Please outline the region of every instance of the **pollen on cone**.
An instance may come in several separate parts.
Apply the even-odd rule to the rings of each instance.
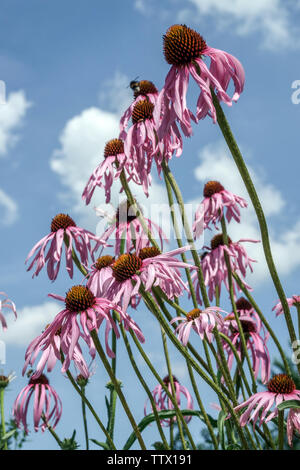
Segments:
[[[190,63],[193,59],[198,58],[206,47],[206,43],[200,34],[185,25],[172,25],[163,37],[164,42],[163,47],[165,58],[168,63],[172,65],[179,66]]]

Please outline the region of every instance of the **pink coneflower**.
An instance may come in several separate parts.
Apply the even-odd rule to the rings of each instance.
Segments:
[[[200,223],[201,230],[200,235],[203,229],[210,228],[208,224],[212,223],[217,228],[216,222],[219,223],[224,215],[229,223],[233,217],[238,222],[240,222],[240,211],[238,205],[239,205],[243,208],[247,207],[247,202],[242,198],[224,189],[224,187],[217,181],[210,181],[205,185],[203,193],[204,198],[195,214],[195,220],[193,226],[193,232],[196,239],[199,231],[198,227]]]
[[[134,100],[121,117],[120,122],[120,136],[126,137],[126,130],[129,123],[130,119],[132,119],[134,108],[138,102],[146,99],[155,106],[158,96],[158,91],[155,85],[150,81],[146,80],[142,80],[138,82],[133,80],[130,85],[134,92]]]
[[[150,291],[153,286],[159,286],[170,299],[176,296],[182,295],[184,289],[188,290],[186,285],[182,280],[178,268],[198,269],[193,266],[178,260],[174,256],[188,250],[189,246],[181,248],[165,253],[161,253],[155,248],[150,247],[140,251],[141,257],[135,253],[127,253],[122,255],[116,260],[112,266],[112,275],[113,281],[110,285],[107,292],[107,297],[121,305],[123,310],[126,310],[131,299],[139,295],[140,286],[142,285],[146,291]]]
[[[241,244],[243,242],[250,242],[257,243],[259,240],[247,239],[241,239],[235,243],[228,236],[228,246],[224,242],[222,234],[217,234],[212,238],[210,247],[204,246],[205,252],[203,253],[201,262],[205,283],[208,288],[208,294],[211,301],[214,297],[216,291],[216,287],[218,287],[220,295],[222,283],[226,286],[227,290],[229,290],[228,281],[228,272],[224,254],[225,252],[228,254],[232,271],[236,272],[244,277],[246,276],[246,269],[249,268],[251,272],[253,271],[251,262],[256,262],[248,256],[246,251]],[[197,276],[193,273],[192,277],[199,304],[201,303],[200,289]],[[236,294],[236,290],[240,291],[240,289],[233,277],[232,282],[233,282],[234,294]],[[244,285],[248,290],[252,290],[250,286],[246,284],[246,282],[241,279]]]
[[[166,392],[164,390],[160,383],[153,389],[152,393],[155,403],[157,411],[172,410],[174,409],[174,407]],[[181,394],[186,398],[186,406],[183,408],[186,409],[193,410],[193,400],[187,388],[179,383],[178,379],[173,375],[173,380],[176,396],[176,401],[179,408],[181,404]],[[164,383],[171,395],[172,395],[172,389],[170,380],[170,376],[166,376],[163,380]],[[171,422],[176,422],[176,418],[172,418],[170,419],[165,419],[161,420],[161,423],[166,426],[170,426]],[[187,423],[192,419],[192,416],[185,416],[184,418]],[[147,414],[147,409],[148,399],[145,404],[144,411],[145,417]]]
[[[115,215],[115,222],[110,225],[101,236],[101,239],[106,242],[112,238],[115,240],[115,254],[119,256],[121,248],[122,240],[125,239],[125,248],[127,252],[140,249],[150,245],[149,237],[144,231],[142,225],[133,208],[127,200],[124,200],[119,206]],[[147,227],[150,232],[159,239],[161,247],[163,249],[163,240],[168,241],[163,231],[156,223],[145,217],[143,217]],[[138,211],[141,211],[140,207]]]
[[[78,343],[81,337],[89,348],[89,352],[92,358],[95,356],[95,348],[90,333],[94,329],[98,331],[102,323],[106,321],[105,334],[105,344],[107,353],[110,358],[115,356],[109,345],[108,339],[111,329],[113,329],[118,339],[120,335],[116,324],[111,315],[111,310],[115,310],[119,314],[121,323],[122,321],[126,330],[132,329],[140,341],[144,342],[144,337],[141,331],[135,322],[112,301],[94,296],[90,289],[82,285],[71,287],[65,298],[57,295],[51,294],[52,297],[65,303],[65,309],[60,312],[49,325],[30,349],[31,354],[36,358],[36,351],[45,350],[51,345],[55,344],[54,336],[60,331],[60,348],[64,355],[65,359],[61,370],[63,373],[67,371],[77,351],[81,351],[80,347]]]
[[[75,248],[77,254],[79,254],[82,265],[88,265],[89,254],[94,262],[94,252],[101,246],[107,246],[105,242],[94,235],[92,233],[77,226],[74,221],[69,215],[63,214],[58,214],[52,219],[51,226],[51,233],[40,240],[31,250],[26,259],[25,263],[37,252],[27,271],[31,270],[36,263],[36,269],[32,277],[37,276],[46,263],[47,265],[47,272],[49,277],[52,281],[56,279],[60,266],[63,245],[65,245],[66,265],[66,269],[71,279],[73,276],[73,267],[72,250]],[[44,254],[50,241],[50,247],[48,253]],[[90,242],[96,242],[93,249]]]
[[[104,151],[104,159],[95,169],[90,177],[88,182],[83,192],[82,197],[86,204],[89,204],[96,187],[98,186],[105,189],[106,203],[110,203],[111,193],[111,188],[114,180],[118,179],[123,168],[126,160],[124,152],[124,145],[122,139],[113,139],[106,143]]]
[[[245,426],[248,422],[253,421],[253,427],[254,427],[259,418],[259,425],[260,427],[264,421],[266,423],[274,418],[278,415],[278,405],[284,401],[289,400],[299,400],[300,396],[300,390],[296,390],[296,386],[292,378],[285,374],[277,374],[267,383],[268,391],[260,392],[253,395],[247,400],[234,408],[235,412],[236,411],[246,408],[240,417],[240,422],[241,426]],[[271,411],[273,405],[275,405],[274,409]]]
[[[187,136],[192,135],[191,119],[196,122],[209,114],[216,123],[216,113],[211,94],[211,87],[215,92],[218,99],[231,106],[233,101],[237,101],[244,87],[245,75],[241,63],[233,56],[223,51],[209,47],[199,33],[184,25],[174,25],[169,28],[164,36],[164,53],[166,61],[172,66],[167,75],[164,86],[158,98],[158,106],[165,110],[162,126],[164,132],[176,119],[180,122],[183,133]],[[196,116],[187,108],[186,97],[190,74],[200,88],[200,93],[197,103]],[[225,92],[232,78],[235,90],[232,98]],[[209,69],[201,56],[208,56],[211,61]]]
[[[171,324],[175,322],[182,322],[176,327],[175,334],[178,333],[178,338],[185,347],[189,340],[189,336],[192,329],[199,335],[202,340],[205,338],[210,342],[212,342],[214,337],[213,331],[216,326],[219,329],[223,329],[223,318],[220,312],[226,312],[220,308],[216,306],[212,307],[209,307],[203,310],[198,309],[200,308],[195,308],[188,313],[186,317],[180,316],[173,318],[170,322]]]
[[[239,319],[242,327],[246,342],[247,350],[251,352],[252,364],[252,368],[256,380],[261,370],[261,379],[262,383],[266,383],[270,379],[271,365],[270,355],[266,344],[270,334],[264,334],[260,320],[257,322],[253,316],[245,315],[239,315]],[[231,341],[237,350],[240,360],[243,356],[243,348],[237,323],[233,314],[231,314],[224,318],[224,323],[223,332]],[[228,344],[224,340],[224,349],[227,353],[227,360],[229,371],[232,367],[234,359],[234,353]]]
[[[95,263],[91,267],[91,269],[88,275],[87,286],[93,293],[97,297],[105,297],[107,289],[112,281],[112,267],[111,267],[115,260],[115,257],[109,255],[105,255],[98,258]]]
[[[298,310],[300,307],[300,296],[294,295],[290,298],[288,298],[286,299],[289,307],[295,306]],[[272,311],[275,311],[276,315],[277,316],[281,314],[283,314],[283,310],[281,302],[279,301],[272,309]]]
[[[287,419],[287,435],[288,443],[290,447],[293,447],[293,437],[294,431],[296,431],[300,434],[300,410],[298,409],[292,409],[292,407],[289,411]]]
[[[0,322],[4,331],[6,331],[7,327],[6,319],[5,318],[3,312],[4,309],[8,309],[12,311],[14,314],[16,319],[17,317],[16,307],[14,303],[14,302],[10,300],[7,296],[5,292],[0,292],[0,295],[5,297],[1,300],[0,298]]]
[[[19,428],[23,425],[24,431],[28,434],[27,414],[31,397],[33,396],[33,412],[34,430],[37,432],[40,428],[43,433],[49,424],[54,430],[60,419],[62,412],[62,403],[56,391],[49,385],[49,381],[45,375],[41,375],[38,379],[30,379],[28,385],[21,390],[15,401],[13,408],[13,415]],[[54,403],[51,410],[51,403],[52,399]]]
[[[44,332],[42,333],[31,342],[28,347],[25,354],[25,361],[22,372],[23,376],[25,374],[26,370],[29,365],[33,366],[40,352],[41,356],[35,368],[35,371],[31,378],[35,379],[38,378],[43,372],[47,365],[47,372],[51,372],[55,366],[57,361],[61,362],[61,329],[56,331],[56,332],[51,341],[47,343],[46,348],[44,345],[44,338],[41,338]],[[82,375],[87,376],[89,368],[84,358],[80,345],[77,343],[74,348],[72,359],[75,365]],[[71,338],[66,338],[65,342],[71,343]],[[48,323],[44,331],[51,325]],[[92,354],[94,358],[94,351],[91,350]]]

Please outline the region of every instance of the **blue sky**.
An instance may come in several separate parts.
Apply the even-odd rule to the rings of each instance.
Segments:
[[[51,292],[62,295],[82,277],[76,276],[73,282],[64,273],[63,266],[56,282],[52,285],[44,271],[33,280],[23,264],[32,245],[49,232],[51,220],[58,212],[68,212],[78,224],[95,232],[98,221],[92,206],[104,203],[103,193],[97,190],[90,206],[86,207],[81,203],[81,192],[90,174],[101,158],[105,142],[118,134],[118,119],[131,101],[131,91],[126,85],[136,77],[153,81],[160,88],[169,69],[162,54],[162,36],[171,24],[184,22],[202,34],[210,46],[225,50],[238,58],[243,64],[246,74],[245,90],[237,104],[225,112],[254,177],[270,227],[271,241],[278,270],[282,277],[287,297],[298,293],[300,260],[299,163],[299,144],[300,105],[292,103],[292,83],[300,78],[299,63],[299,30],[300,2],[277,0],[232,1],[228,3],[221,0],[158,1],[130,0],[109,2],[70,0],[52,2],[3,0],[1,6],[0,31],[0,79],[5,81],[7,103],[0,106],[0,160],[1,168],[0,197],[1,252],[0,287],[16,303],[19,314],[17,322],[10,322],[8,331],[0,336],[7,344],[6,373],[14,369],[18,377],[11,385],[7,400],[10,405],[25,381],[20,375],[26,346],[61,308],[46,296]],[[218,127],[208,118],[198,124],[191,139],[185,139],[183,155],[171,164],[186,200],[190,202],[201,202],[203,183],[209,179],[221,179],[225,187],[247,198],[224,144]],[[286,346],[287,336],[283,318],[275,318],[270,310],[278,298],[269,280],[261,248],[248,245],[249,252],[258,262],[254,274],[248,280],[255,289],[255,296]],[[64,416],[57,429],[61,436],[70,435],[77,423],[82,443],[81,417],[74,419],[73,401],[67,399],[73,392],[57,366],[50,379],[64,401]],[[123,372],[124,390],[134,407],[136,419],[142,419],[144,398],[141,391],[136,405],[135,378],[124,358],[120,366],[120,379]],[[253,210],[244,211],[241,225],[233,224],[228,231],[233,238],[260,238]],[[91,400],[100,398],[97,406],[105,420],[103,386],[108,380],[99,364],[90,389]],[[31,434],[27,449],[57,448],[50,435]],[[154,362],[164,376],[166,368],[161,355],[156,352],[160,347],[159,337],[146,343]],[[164,200],[163,188],[155,174],[150,199],[156,203]],[[153,326],[145,309],[135,316],[146,336]],[[119,445],[129,433],[128,423],[120,411]],[[174,373],[188,383],[182,360],[175,355]],[[195,103],[196,89],[191,85],[189,99],[191,104]],[[99,433],[91,420],[91,437],[100,438]],[[214,396],[202,386],[208,401],[214,401]],[[150,387],[156,386],[155,380],[148,375]],[[150,446],[153,434],[146,434]]]

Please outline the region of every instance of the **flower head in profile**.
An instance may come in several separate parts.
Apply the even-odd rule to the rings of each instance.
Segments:
[[[187,136],[192,135],[191,120],[196,122],[209,114],[216,123],[216,112],[213,102],[211,88],[216,93],[217,99],[231,106],[233,101],[237,101],[243,90],[245,78],[244,70],[240,62],[233,56],[224,51],[217,49],[208,46],[203,38],[199,33],[185,25],[174,24],[168,29],[163,39],[164,57],[172,67],[167,75],[164,86],[158,97],[158,106],[163,110],[164,114],[162,126],[164,130],[176,120],[180,123],[183,133]],[[195,116],[187,106],[186,98],[190,75],[191,75],[200,89],[200,93],[197,102]],[[234,93],[232,97],[228,96],[227,89],[232,79],[234,87]],[[204,57],[210,58],[210,67],[207,66]]]
[[[288,443],[290,447],[293,447],[293,438],[294,432],[300,433],[300,410],[298,409],[292,409],[292,407],[289,411],[287,419],[287,435]]]
[[[195,308],[189,312],[186,317],[177,317],[172,319],[170,323],[180,322],[176,328],[175,333],[178,333],[178,338],[185,347],[188,343],[191,330],[193,330],[199,335],[202,340],[205,338],[210,342],[212,342],[214,338],[213,331],[215,327],[222,330],[223,328],[223,318],[220,312],[226,312],[219,307],[215,306],[213,307],[209,307],[202,310]]]
[[[120,255],[122,242],[125,241],[125,248],[127,252],[141,249],[150,245],[148,234],[144,230],[137,212],[134,206],[130,204],[128,200],[124,200],[118,207],[116,211],[113,223],[107,228],[101,236],[101,239],[106,242],[113,238],[115,241],[115,254]],[[159,239],[161,247],[163,249],[163,240],[168,241],[163,231],[156,223],[145,217],[143,217],[147,228],[151,233]],[[138,212],[142,212],[141,208],[137,205]]]
[[[228,255],[232,271],[245,278],[247,267],[253,272],[252,263],[256,261],[250,258],[242,244],[244,242],[250,242],[255,243],[259,242],[258,240],[248,239],[241,239],[234,243],[229,236],[228,239],[228,245],[225,244],[223,235],[221,233],[214,236],[211,241],[210,247],[204,246],[205,251],[202,256],[201,263],[205,283],[208,288],[208,293],[210,301],[214,298],[217,287],[220,295],[223,282],[228,291],[229,290],[228,281],[228,272],[225,257],[225,252]],[[198,301],[201,304],[200,288],[197,276],[193,273],[192,277]],[[240,288],[233,278],[233,283],[234,295],[236,295],[236,291],[240,291]],[[252,290],[250,286],[242,279],[241,280],[248,290]]]
[[[0,292],[0,296],[3,296],[3,299],[0,298],[0,322],[4,331],[6,331],[7,327],[6,319],[5,318],[3,313],[5,309],[11,310],[14,314],[16,319],[17,317],[16,307],[14,303],[14,302],[9,299],[5,292]]]
[[[193,227],[194,236],[197,238],[198,226],[202,229],[210,228],[210,224],[213,224],[216,229],[218,224],[222,220],[223,214],[229,223],[233,217],[239,224],[240,220],[240,213],[239,206],[243,208],[247,207],[247,202],[242,198],[228,191],[217,181],[210,181],[205,184],[203,193],[204,198],[200,205],[196,211]]]
[[[300,296],[294,295],[290,298],[286,298],[286,300],[288,304],[289,307],[295,306],[298,310],[300,307]],[[275,311],[276,315],[277,316],[281,314],[283,314],[283,310],[282,303],[279,301],[272,309],[272,311]]]
[[[171,410],[175,409],[170,399],[161,384],[158,384],[152,392],[152,394],[156,407],[157,411]],[[175,390],[175,395],[177,404],[180,409],[181,405],[181,396],[184,396],[186,400],[186,404],[183,409],[193,410],[193,400],[187,388],[179,383],[178,379],[174,376],[172,376]],[[163,381],[169,392],[172,396],[172,388],[170,378],[168,375],[163,380]],[[161,420],[161,423],[166,426],[170,426],[171,423],[176,422],[176,418],[172,418],[170,419],[165,419]],[[185,416],[184,420],[188,423],[192,418],[192,416]],[[147,407],[148,401],[146,401],[144,409],[144,414],[147,415]]]
[[[27,435],[29,431],[27,420],[28,410],[31,398],[33,402],[33,414],[34,430],[37,432],[40,428],[43,433],[49,424],[54,430],[60,419],[62,412],[62,403],[57,393],[53,387],[49,385],[49,380],[45,375],[41,375],[38,379],[34,379],[30,378],[28,385],[24,387],[16,398],[13,408],[13,415],[18,427],[24,426],[23,427]]]
[[[248,422],[253,421],[253,428],[259,419],[259,427],[265,422],[266,423],[274,418],[278,415],[278,405],[284,401],[289,400],[299,400],[300,396],[300,390],[297,390],[294,382],[291,377],[285,374],[277,374],[271,379],[269,381],[267,385],[267,391],[259,392],[251,396],[250,398],[234,408],[235,411],[244,410],[240,418],[240,422],[241,426],[245,426]]]
[[[26,354],[26,362],[29,363],[28,357],[32,357],[30,363],[32,363],[40,351],[49,350],[50,345],[55,346],[55,337],[59,331],[60,341],[60,349],[65,357],[61,371],[64,373],[69,369],[71,361],[78,367],[82,364],[80,341],[81,337],[88,347],[90,356],[95,358],[95,349],[93,341],[90,334],[92,330],[98,331],[102,324],[105,323],[105,341],[106,351],[109,357],[114,357],[114,354],[109,345],[108,339],[111,329],[113,329],[118,339],[120,336],[117,325],[112,316],[111,311],[113,310],[117,312],[126,330],[132,329],[140,341],[144,342],[144,337],[140,329],[127,313],[123,312],[115,303],[105,298],[96,297],[88,287],[82,285],[72,286],[67,293],[65,298],[57,295],[51,294],[50,296],[65,303],[65,308],[60,312],[56,316],[41,335],[30,345]]]
[[[30,271],[35,265],[33,277],[38,275],[46,263],[49,280],[55,281],[59,271],[63,248],[65,244],[66,268],[71,279],[73,276],[73,265],[72,250],[74,249],[79,256],[82,264],[87,266],[90,255],[94,262],[94,252],[100,247],[107,246],[105,242],[94,235],[90,232],[77,226],[72,218],[66,214],[58,214],[52,219],[51,226],[51,232],[43,238],[32,248],[27,257],[25,263],[35,254],[33,259],[26,271]],[[50,242],[50,246],[46,255],[47,246]],[[94,248],[92,248],[92,243],[95,243]]]
[[[93,293],[97,297],[105,297],[109,285],[112,281],[112,266],[115,260],[115,257],[108,255],[104,255],[99,257],[93,265],[92,265],[88,275],[87,286]]]
[[[271,361],[269,351],[267,345],[269,334],[264,331],[262,324],[258,316],[243,315],[239,315],[239,318],[244,335],[247,349],[251,355],[252,363],[252,371],[253,369],[255,379],[257,379],[260,370],[262,384],[263,383],[267,383],[270,379],[271,367]],[[243,349],[241,337],[238,326],[233,313],[224,318],[223,333],[229,338],[235,347],[240,358],[241,359],[243,355]],[[227,354],[227,361],[229,369],[231,369],[234,361],[234,354],[231,348],[225,340],[223,346],[225,351]]]
[[[104,160],[95,168],[88,181],[82,194],[83,199],[87,205],[89,204],[97,186],[105,189],[106,203],[109,203],[111,198],[111,188],[114,181],[115,180],[119,179],[120,175],[126,160],[124,152],[124,144],[121,139],[115,138],[106,143],[104,151]]]
[[[7,375],[3,375],[3,371],[1,371],[0,376],[0,389],[6,388],[17,376],[16,377],[15,372],[11,372],[6,376]]]

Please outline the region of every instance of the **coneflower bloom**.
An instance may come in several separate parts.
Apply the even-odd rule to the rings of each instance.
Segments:
[[[271,367],[271,363],[270,356],[267,345],[269,334],[265,334],[260,319],[257,323],[255,316],[243,315],[239,315],[239,318],[245,338],[247,349],[251,354],[252,362],[252,368],[256,380],[260,372],[262,383],[266,383],[270,379]],[[237,350],[240,360],[243,356],[243,349],[239,329],[233,313],[224,318],[223,332],[231,341]],[[229,369],[231,369],[234,361],[234,353],[226,341],[224,341],[224,349],[227,354],[227,361]]]
[[[193,227],[194,235],[196,239],[199,231],[198,227],[199,223],[202,230],[208,228],[211,222],[217,229],[217,223],[219,223],[224,215],[229,223],[233,217],[238,222],[240,222],[240,211],[238,206],[245,208],[248,204],[244,199],[224,189],[224,187],[217,181],[210,181],[205,184],[203,193],[204,198],[200,205],[196,211]]]
[[[14,302],[10,300],[7,296],[5,292],[0,292],[0,296],[4,296],[5,297],[1,300],[0,298],[0,322],[4,331],[6,331],[7,327],[6,319],[5,318],[3,312],[4,309],[8,309],[12,311],[14,314],[16,319],[17,317],[16,307],[14,303]]]
[[[106,203],[109,203],[111,198],[111,188],[114,180],[118,179],[123,168],[126,160],[124,152],[124,145],[121,139],[116,138],[111,140],[106,143],[104,151],[104,160],[95,168],[86,185],[82,194],[83,199],[87,205],[89,204],[96,187],[98,186],[105,189]]]
[[[188,246],[165,253],[161,253],[155,248],[146,248],[140,252],[141,257],[135,253],[129,253],[123,254],[116,260],[112,266],[112,275],[113,281],[110,285],[107,292],[107,298],[113,299],[117,303],[126,311],[130,301],[134,297],[138,296],[141,284],[146,291],[151,291],[152,286],[159,286],[169,299],[183,294],[183,289],[187,290],[187,286],[182,280],[178,268],[198,269],[193,266],[178,260],[175,256],[191,248]]]
[[[28,408],[30,403],[31,397],[33,397],[33,414],[34,430],[37,432],[40,428],[43,433],[49,424],[54,430],[60,419],[62,412],[62,403],[57,393],[53,387],[49,385],[49,381],[45,375],[41,375],[38,379],[34,379],[30,378],[28,385],[21,390],[15,401],[13,408],[13,415],[17,425],[20,428],[22,424],[27,435],[29,431],[27,421]]]
[[[126,199],[119,206],[115,215],[115,220],[105,231],[101,236],[101,239],[106,242],[111,239],[115,239],[115,254],[119,256],[123,239],[125,241],[125,248],[127,252],[131,251],[134,249],[138,250],[150,245],[148,234],[144,232],[142,225],[134,209]],[[143,217],[147,227],[154,237],[156,236],[160,242],[161,248],[163,248],[163,240],[168,241],[163,231],[156,223],[145,217]],[[139,210],[141,212],[140,207]]]
[[[55,366],[57,361],[61,362],[61,329],[56,331],[56,332],[51,341],[47,343],[46,347],[43,346],[44,343],[41,338],[42,333],[31,342],[28,347],[25,354],[25,362],[23,367],[22,374],[24,375],[29,365],[33,366],[40,352],[41,356],[35,368],[35,372],[30,376],[34,379],[38,378],[43,372],[47,365],[47,372],[51,372]],[[75,365],[82,375],[87,375],[89,369],[82,352],[80,345],[77,343],[74,348],[72,359]],[[51,325],[48,323],[44,331]],[[71,343],[71,338],[69,338],[69,343]]]
[[[286,298],[287,302],[289,307],[295,306],[297,309],[300,308],[300,296],[294,295],[290,298]],[[277,316],[281,314],[283,314],[283,310],[281,302],[279,301],[272,309],[272,311],[275,311],[276,315]]]
[[[213,307],[209,307],[202,310],[198,308],[195,308],[189,312],[186,317],[180,316],[173,318],[170,322],[171,324],[175,322],[180,322],[178,326],[176,327],[175,334],[178,334],[178,338],[185,347],[189,340],[190,333],[192,329],[199,335],[202,340],[205,338],[210,342],[212,342],[214,338],[213,330],[216,326],[219,330],[223,330],[223,318],[220,312],[223,312],[227,314],[228,313],[219,307],[215,306]]]
[[[131,87],[134,93],[134,100],[131,104],[126,110],[122,116],[120,120],[120,136],[126,137],[126,132],[129,122],[132,118],[135,105],[140,101],[147,100],[155,106],[158,96],[158,91],[155,85],[150,81],[146,80],[142,80],[138,82],[134,81],[131,83]]]
[[[36,253],[31,263],[27,269],[29,272],[35,264],[35,270],[33,277],[38,275],[42,268],[47,264],[47,271],[49,279],[54,281],[58,274],[62,255],[63,245],[65,245],[66,267],[68,273],[71,279],[73,276],[73,267],[72,250],[74,249],[79,256],[82,264],[87,266],[90,255],[94,262],[94,252],[101,246],[108,246],[105,242],[86,230],[77,226],[72,218],[66,214],[58,214],[52,219],[51,226],[51,232],[43,238],[32,248],[27,257],[25,263]],[[49,243],[51,243],[47,255],[45,252]],[[93,249],[91,245],[91,242],[96,243]]]
[[[173,405],[167,394],[163,388],[161,384],[158,384],[152,392],[157,411],[171,410],[175,409]],[[178,379],[174,376],[172,376],[175,390],[176,400],[179,409],[181,405],[181,394],[186,398],[186,404],[183,409],[193,410],[193,400],[191,395],[187,388],[179,383]],[[172,396],[172,388],[169,376],[166,376],[163,381],[169,392]],[[161,420],[161,423],[166,426],[170,426],[171,423],[176,421],[176,417],[171,419],[165,419]],[[147,414],[147,408],[148,400],[147,400],[144,407],[144,411],[145,417]],[[187,423],[192,419],[192,416],[185,416],[184,418]]]
[[[93,293],[97,297],[105,297],[107,289],[112,281],[112,267],[111,267],[115,260],[115,257],[108,255],[103,255],[97,259],[95,263],[92,265],[88,275],[87,286]]]
[[[78,285],[72,287],[67,293],[65,298],[51,293],[50,296],[65,303],[65,309],[58,313],[54,319],[34,343],[27,355],[27,361],[30,352],[36,358],[36,351],[45,350],[51,345],[55,344],[54,336],[60,331],[60,348],[65,357],[61,371],[64,373],[68,370],[71,362],[78,351],[82,351],[78,343],[81,337],[89,348],[89,353],[93,359],[95,356],[95,348],[90,333],[93,330],[98,331],[102,323],[106,321],[105,334],[105,341],[106,351],[109,357],[114,357],[114,354],[109,345],[109,334],[112,328],[118,339],[120,335],[116,324],[111,315],[111,311],[114,310],[120,315],[120,321],[123,323],[126,330],[132,329],[140,341],[144,342],[144,337],[141,331],[135,322],[112,301],[94,296],[90,289],[82,285]]]
[[[158,143],[156,132],[158,125],[154,118],[154,104],[146,99],[144,99],[137,102],[134,106],[132,112],[132,125],[126,134],[122,133],[119,135],[124,141],[124,149],[127,161],[126,169],[130,178],[137,184],[142,185],[145,195],[149,196],[148,189],[151,182],[151,177],[150,173],[154,156],[158,149],[157,145]]]
[[[164,110],[164,115],[162,125],[162,134],[176,120],[178,120],[184,134],[189,137],[192,133],[191,119],[196,122],[209,114],[216,123],[216,112],[211,93],[211,87],[215,92],[218,99],[231,106],[233,101],[237,101],[243,90],[245,78],[244,70],[240,62],[233,56],[223,51],[209,47],[200,34],[185,25],[174,25],[169,28],[164,36],[164,53],[166,61],[172,66],[167,75],[164,86],[158,97],[158,106]],[[187,107],[186,98],[190,74],[201,90],[197,101],[196,115]],[[226,91],[232,78],[234,86],[234,93],[231,99]],[[209,57],[211,62],[209,68],[203,60],[203,56]]]
[[[211,301],[214,297],[216,291],[216,287],[218,287],[220,295],[222,283],[226,286],[227,290],[229,290],[228,281],[228,272],[224,254],[226,252],[228,255],[232,271],[237,273],[244,277],[246,276],[246,270],[248,267],[252,273],[253,269],[251,263],[256,261],[250,258],[241,243],[244,242],[250,242],[255,243],[259,242],[258,240],[248,239],[241,239],[234,243],[228,236],[228,246],[224,242],[222,234],[217,234],[212,238],[210,247],[204,246],[205,251],[202,256],[201,263],[205,283],[208,288],[208,294]],[[193,273],[192,277],[199,304],[201,303],[200,289],[197,276]],[[236,290],[240,291],[238,284],[232,279],[234,291],[236,295]],[[241,280],[248,290],[252,290],[250,286],[242,279]]]
[[[300,400],[300,390],[297,390],[294,382],[291,377],[285,374],[276,374],[267,384],[268,391],[259,392],[253,395],[247,400],[234,408],[235,412],[246,408],[240,417],[240,425],[244,426],[252,420],[254,428],[259,418],[259,427],[265,422],[266,423],[274,418],[278,415],[278,405],[284,401],[289,400]]]
[[[290,447],[293,447],[293,439],[294,431],[296,431],[300,434],[300,410],[298,409],[292,409],[292,407],[289,411],[287,419],[287,435],[288,443]]]

